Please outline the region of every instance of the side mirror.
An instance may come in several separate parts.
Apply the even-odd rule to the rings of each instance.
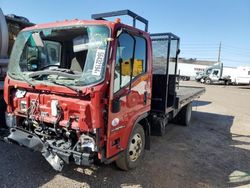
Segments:
[[[180,49],[177,49],[177,55],[179,55],[181,51]]]
[[[120,111],[121,107],[121,103],[120,99],[113,99],[112,104],[112,113],[118,113]]]

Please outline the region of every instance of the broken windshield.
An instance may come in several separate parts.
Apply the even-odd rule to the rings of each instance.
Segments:
[[[33,81],[44,81],[55,84],[56,83],[60,84],[78,86],[94,84],[103,80],[104,79],[106,60],[107,46],[109,39],[109,29],[105,26],[73,26],[69,27],[64,27],[27,31],[21,32],[18,36],[14,45],[10,59],[9,70],[10,76],[20,80]]]

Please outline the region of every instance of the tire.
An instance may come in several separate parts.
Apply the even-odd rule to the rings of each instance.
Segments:
[[[132,132],[126,149],[123,153],[120,158],[119,158],[115,161],[118,168],[119,168],[122,170],[127,171],[136,168],[141,161],[142,158],[144,153],[145,141],[145,133],[143,127],[139,124],[137,124]]]
[[[6,107],[6,103],[5,102],[2,94],[0,94],[0,128],[6,128],[5,115]]]
[[[190,101],[190,103],[183,107],[177,115],[173,120],[173,123],[185,126],[189,126],[191,121],[192,113],[192,104]]]
[[[212,84],[212,80],[210,78],[206,78],[205,80],[205,84],[209,84],[208,85]]]
[[[158,118],[154,118],[152,123],[151,124],[151,135],[158,136],[164,136],[166,133],[166,124],[164,120],[162,119],[164,118],[156,117]]]

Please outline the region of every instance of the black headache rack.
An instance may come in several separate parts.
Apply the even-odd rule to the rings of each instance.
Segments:
[[[136,21],[139,21],[143,23],[144,25],[145,23],[145,32],[148,32],[148,20],[147,20],[144,18],[129,10],[119,10],[121,11],[117,11],[102,13],[96,14],[92,14],[92,19],[101,20],[106,20],[103,18],[114,17],[121,16],[125,16],[125,15],[129,16],[133,18],[133,27],[136,27]]]
[[[168,32],[166,33],[154,33],[150,34],[151,40],[156,40],[154,41],[159,40],[170,40],[168,39],[180,40],[180,38],[176,35],[172,33]]]
[[[176,88],[177,66],[177,62],[179,51],[179,44],[180,38],[172,33],[155,33],[150,35],[152,41],[153,55],[153,72],[152,95],[151,109],[154,112],[165,114],[175,109],[177,105],[176,96]]]

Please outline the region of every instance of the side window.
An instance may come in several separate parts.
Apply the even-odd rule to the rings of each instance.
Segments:
[[[146,41],[143,37],[133,36],[127,33],[121,33],[118,39],[118,42],[116,54],[116,61],[114,77],[114,93],[121,89],[123,87],[130,83],[132,76],[132,79],[141,74],[145,72],[146,72]]]
[[[248,75],[250,75],[250,71],[248,71]]]
[[[134,45],[135,42],[132,36],[126,33],[123,33],[119,36],[118,41],[116,55],[116,61],[114,77],[115,81],[114,82],[114,93],[118,91],[118,90],[126,85],[130,82],[130,64],[132,63],[130,63],[133,57],[133,53]]]
[[[212,74],[217,76],[219,71],[218,70],[214,70],[213,72],[214,73]]]
[[[144,38],[136,36],[135,38],[136,40],[135,57],[134,61],[133,72],[133,77],[134,77],[143,73],[146,72],[146,64],[147,66],[146,57],[147,51],[146,44],[146,40]]]

